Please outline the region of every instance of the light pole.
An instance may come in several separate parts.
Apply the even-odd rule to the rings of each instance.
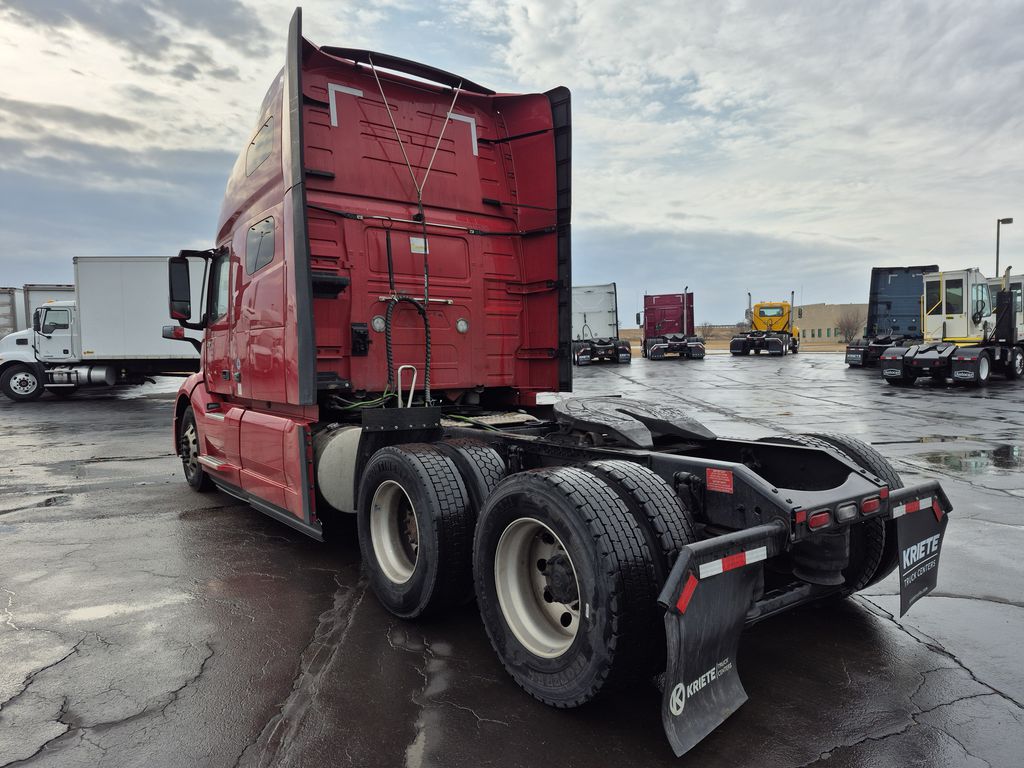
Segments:
[[[999,260],[1000,238],[1000,227],[1005,224],[1008,225],[1013,223],[1013,217],[1005,218],[997,219],[997,230],[996,253],[996,272],[995,277],[999,278]]]

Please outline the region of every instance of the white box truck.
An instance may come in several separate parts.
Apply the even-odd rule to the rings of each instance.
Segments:
[[[586,365],[596,362],[607,361],[619,363],[631,363],[631,344],[619,338],[616,283],[572,287],[572,317],[573,363],[577,365]]]
[[[67,396],[84,387],[143,384],[158,375],[186,375],[199,370],[198,340],[193,346],[162,337],[167,314],[166,258],[136,257],[80,257],[74,259],[75,285],[69,300],[49,300],[40,304],[41,286],[25,286],[25,309],[31,307],[30,328],[9,334],[0,340],[0,391],[14,401],[35,400],[47,389],[57,396]],[[193,285],[202,285],[202,274],[193,277]],[[193,306],[201,307],[201,297],[196,297]]]

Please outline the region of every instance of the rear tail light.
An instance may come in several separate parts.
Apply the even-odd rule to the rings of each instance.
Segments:
[[[847,522],[856,518],[858,513],[858,506],[854,503],[840,505],[836,510],[836,519],[840,522]]]
[[[821,528],[830,525],[831,521],[831,514],[830,510],[822,510],[811,514],[808,516],[808,527],[813,530]]]
[[[879,498],[872,497],[863,501],[861,505],[861,513],[867,515],[876,512],[880,507],[881,503]]]

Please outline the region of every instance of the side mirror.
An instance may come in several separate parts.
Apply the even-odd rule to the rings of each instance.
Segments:
[[[169,313],[171,319],[188,321],[192,316],[191,301],[190,270],[188,258],[178,256],[168,259],[168,278]]]
[[[641,324],[641,313],[637,312],[636,315],[636,322],[638,326]]]
[[[40,320],[41,310],[37,308],[33,313],[32,322],[33,331],[39,334],[40,330]]]
[[[798,307],[797,310],[797,315],[798,319],[802,319],[803,317],[803,311],[802,307]]]
[[[162,337],[166,339],[188,342],[193,345],[197,352],[201,352],[201,344],[198,340],[186,335],[184,327],[179,325],[166,325],[162,327]]]
[[[747,309],[746,311],[745,309],[745,317],[746,321],[750,322],[752,318],[752,311],[751,309]]]

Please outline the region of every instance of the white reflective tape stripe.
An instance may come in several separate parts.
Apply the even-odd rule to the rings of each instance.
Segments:
[[[901,517],[907,513],[907,507],[911,502],[905,502],[905,503],[893,508],[892,514],[893,518]],[[928,497],[928,498],[916,500],[919,505],[918,511],[929,508],[933,505],[934,497]]]
[[[746,551],[746,564],[763,561],[767,559],[767,548],[763,546],[758,548],[753,549]]]
[[[340,92],[358,97],[362,97],[364,93],[360,90],[332,83],[328,83],[327,87],[328,89],[331,127],[338,127],[338,115],[336,103],[335,94]]]
[[[448,116],[449,119],[463,122],[468,124],[470,128],[471,139],[472,143],[472,151],[474,156],[478,156],[478,144],[476,123],[475,118],[458,114],[449,111]]]
[[[734,565],[730,570],[766,560],[767,558],[767,547],[763,546],[739,553],[744,556],[744,563],[739,566]],[[705,578],[723,573],[724,571],[724,562],[726,558],[721,558],[716,560],[700,565],[698,571],[699,578]],[[729,558],[735,558],[737,555],[730,555]]]
[[[722,560],[719,559],[699,566],[699,578],[705,578],[723,573]]]

